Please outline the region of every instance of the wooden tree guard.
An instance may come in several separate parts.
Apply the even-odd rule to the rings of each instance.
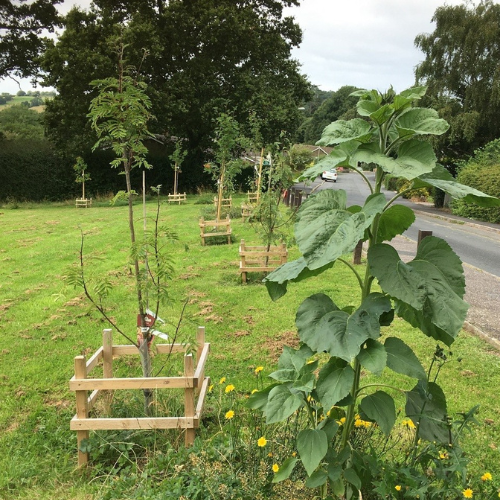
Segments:
[[[202,245],[205,246],[205,239],[209,237],[222,236],[226,236],[228,244],[232,243],[231,242],[231,227],[230,225],[231,221],[228,214],[225,220],[211,220],[207,221],[202,217],[199,222],[200,231],[200,235],[202,240]],[[209,232],[206,232],[207,228],[209,228]]]
[[[88,439],[90,430],[151,429],[185,429],[185,445],[189,446],[194,442],[195,432],[199,425],[210,380],[205,374],[205,366],[211,344],[205,343],[205,327],[199,327],[197,333],[196,367],[195,368],[192,354],[185,354],[190,345],[176,344],[155,344],[158,354],[184,353],[184,377],[113,378],[113,358],[128,355],[137,355],[138,351],[136,345],[112,345],[112,330],[107,329],[103,331],[103,344],[87,362],[84,356],[74,357],[75,374],[70,381],[70,390],[76,391],[76,413],[70,424],[70,429],[77,431],[78,455],[78,466],[85,465],[88,461],[88,453],[80,451],[80,445],[83,439]],[[95,404],[97,397],[102,394],[105,399],[105,407],[109,406],[110,397],[113,391],[122,389],[184,389],[185,416],[181,417],[100,418],[89,418],[89,413]],[[102,361],[104,378],[88,378],[89,374]]]
[[[174,202],[178,202],[178,205],[179,203],[187,201],[187,198],[186,193],[179,193],[175,194],[168,194],[168,203]]]
[[[239,247],[240,263],[240,271],[243,283],[247,282],[247,272],[269,272],[287,262],[287,256],[288,254],[285,243],[275,246],[270,246],[268,251],[266,246],[246,246],[244,240],[242,239]]]
[[[76,208],[90,208],[92,205],[92,198],[88,199],[84,198],[80,199],[76,199]]]
[[[232,198],[230,195],[229,198],[222,198],[221,201],[221,208],[230,209],[231,209],[232,205]],[[214,206],[217,207],[218,205],[218,198],[216,195],[214,198]]]

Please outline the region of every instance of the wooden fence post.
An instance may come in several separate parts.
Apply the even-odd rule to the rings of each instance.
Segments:
[[[78,419],[84,419],[88,418],[88,396],[86,390],[78,390],[76,393],[76,414]],[[89,430],[79,430],[77,433],[78,459],[78,467],[82,466],[87,463],[89,458],[88,453],[80,452],[80,446],[82,441],[89,438]],[[75,379],[83,379],[87,378],[86,360],[84,356],[76,356],[74,359]]]
[[[192,419],[193,423],[193,427],[186,428],[185,435],[185,446],[189,446],[194,443],[195,435],[194,421],[195,413],[195,401],[194,394],[195,390],[194,387],[185,387],[185,415],[186,419]],[[194,369],[193,358],[192,354],[188,354],[184,356],[184,377],[193,379],[194,375]]]
[[[420,245],[420,244],[424,238],[428,236],[432,236],[432,231],[420,230],[419,230],[418,234],[417,249]]]
[[[363,244],[363,240],[360,240],[357,244],[354,250],[353,259],[353,263],[357,265],[360,264],[361,264],[362,250]]]
[[[196,366],[198,368],[205,343],[205,326],[199,326],[197,330],[196,343],[197,343]],[[204,379],[204,371],[202,371],[200,375],[199,385],[196,390],[196,395],[200,394],[202,382]]]
[[[112,352],[113,346],[112,329],[103,329],[103,378],[113,378],[113,356]],[[105,413],[109,415],[111,412],[111,403],[113,395],[113,391],[108,390],[104,391],[104,405]]]
[[[240,253],[241,263],[240,267],[245,268],[246,268],[246,262],[245,247],[245,243],[244,239],[241,239],[240,248]],[[246,273],[245,271],[241,273],[242,280],[243,284],[247,282],[247,271]]]

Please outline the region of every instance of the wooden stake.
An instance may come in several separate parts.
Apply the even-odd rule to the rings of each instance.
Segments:
[[[113,378],[113,350],[112,329],[103,329],[103,378]],[[104,404],[105,412],[108,416],[111,412],[111,403],[113,395],[113,391],[104,391]]]
[[[88,407],[87,390],[80,390],[76,392],[76,415],[78,419],[88,419]],[[77,431],[78,461],[78,466],[80,467],[86,465],[89,459],[88,453],[80,452],[80,446],[82,441],[89,438],[89,431],[87,430]],[[76,356],[74,359],[75,379],[85,379],[87,376],[86,361],[84,356]]]
[[[186,388],[184,392],[185,396],[185,415],[186,419],[194,418],[195,414],[195,407],[194,388]],[[184,377],[194,377],[194,369],[193,358],[192,354],[189,354],[184,357]],[[195,428],[186,428],[185,441],[185,446],[189,446],[194,443],[195,435]]]

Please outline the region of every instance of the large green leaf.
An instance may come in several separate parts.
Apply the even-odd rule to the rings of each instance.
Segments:
[[[277,384],[273,384],[260,391],[255,392],[250,395],[246,403],[249,408],[256,409],[262,409],[262,410],[266,407],[268,400],[269,394],[273,388],[277,386]]]
[[[418,247],[415,260],[424,260],[431,263],[439,269],[446,276],[446,280],[455,293],[462,298],[465,293],[465,278],[463,270],[462,261],[445,240],[437,237],[427,237],[422,240]]]
[[[303,257],[301,257],[294,261],[288,262],[279,267],[272,272],[263,280],[270,296],[274,302],[286,294],[288,282],[299,282],[303,280],[317,275],[332,267],[334,262],[329,263],[320,268],[312,270],[307,267],[307,263]]]
[[[328,442],[326,434],[324,431],[317,429],[305,429],[300,432],[297,437],[297,449],[305,469],[308,475],[311,476],[321,462],[328,450]]]
[[[360,118],[356,118],[349,121],[339,120],[330,124],[323,130],[321,139],[315,144],[323,146],[327,146],[355,140],[361,143],[368,142],[370,141],[372,134],[372,129],[370,123]]]
[[[334,311],[339,311],[339,309],[329,297],[322,293],[318,293],[306,298],[299,307],[296,316],[296,324],[300,337],[300,333],[316,326],[323,316],[324,316],[328,313]]]
[[[380,336],[380,317],[384,314],[392,310],[392,305],[390,299],[382,294],[378,293],[370,293],[363,301],[359,308],[349,317],[347,327],[348,333],[358,338],[370,338],[375,339]]]
[[[354,371],[351,366],[344,361],[337,358],[331,358],[327,364],[323,366],[318,376],[316,388],[319,398],[324,408],[330,408],[335,405],[349,394],[354,380]]]
[[[461,277],[463,270],[460,260],[447,244],[434,237],[429,237],[431,240],[421,245],[414,260],[406,264],[402,262],[394,249],[386,244],[375,245],[368,251],[368,260],[372,274],[377,278],[383,290],[396,299],[396,312],[414,326],[418,327],[426,334],[450,344],[459,332],[465,319],[468,306],[463,300],[463,282]]]
[[[350,316],[345,312],[339,310],[328,297],[322,294],[313,295],[304,301],[299,308],[296,317],[296,323],[300,339],[312,349],[317,352],[325,351],[346,361],[350,362],[359,353],[361,345],[369,338],[377,338],[380,334],[380,317],[391,310],[391,301],[380,293],[374,293],[366,297],[359,308]]]
[[[417,86],[419,87],[414,87],[401,92],[399,95],[395,96],[393,105],[396,111],[402,110],[410,106],[412,102],[421,98],[426,94],[427,87],[423,86]]]
[[[441,135],[447,131],[450,125],[444,120],[439,118],[438,112],[430,108],[420,108],[416,107],[407,110],[396,119],[394,123],[400,137],[419,135]]]
[[[308,358],[309,358],[314,354],[311,349],[304,345],[297,349],[284,345],[282,353],[278,361],[278,368],[283,370],[288,369],[292,369],[298,374],[302,369],[305,365]]]
[[[401,340],[395,337],[390,337],[386,339],[384,346],[387,357],[387,367],[398,373],[424,381],[428,380],[425,371],[417,357],[409,346]]]
[[[365,415],[371,420],[376,422],[387,437],[389,435],[394,425],[396,418],[395,404],[393,398],[383,391],[378,391],[373,394],[367,396],[360,402],[360,408]]]
[[[402,143],[399,148],[397,157],[393,158],[380,151],[377,144],[363,144],[353,153],[349,163],[354,165],[358,162],[370,163],[374,163],[381,167],[384,171],[392,175],[410,180],[432,171],[436,163],[436,157],[431,145],[426,142],[414,139],[410,139]]]
[[[269,394],[267,403],[264,409],[264,414],[266,417],[266,423],[269,424],[279,422],[284,420],[294,413],[303,403],[302,399],[296,394],[292,393],[286,385],[278,385],[271,390]]]
[[[471,203],[475,203],[480,206],[487,207],[491,207],[500,206],[500,199],[486,194],[474,188],[458,183],[450,173],[441,165],[437,164],[431,173],[424,174],[414,181],[414,187],[416,188],[433,186],[438,188],[447,193],[455,199],[462,199],[467,202]]]
[[[383,169],[393,175],[411,180],[424,174],[432,171],[436,163],[436,157],[431,144],[427,142],[415,139],[411,139],[402,143],[399,148],[397,157],[395,162],[398,166],[391,170]]]
[[[449,431],[446,423],[447,413],[446,398],[441,388],[435,382],[430,382],[426,385],[420,380],[414,388],[406,393],[407,399],[405,409],[406,414],[414,422],[418,425],[419,435],[422,438],[432,442],[447,443],[449,439]]]
[[[387,244],[378,244],[371,247],[368,251],[368,260],[370,271],[378,280],[383,290],[391,296],[411,305],[416,309],[422,309],[426,298],[425,278],[416,273],[413,268],[403,262],[394,248]]]
[[[379,220],[377,238],[377,242],[381,243],[384,241],[390,241],[396,236],[401,234],[409,228],[413,223],[415,219],[415,215],[412,209],[404,205],[398,205],[393,205],[383,212]]]
[[[377,375],[381,374],[386,365],[387,359],[387,354],[385,348],[379,341],[372,339],[368,339],[359,353],[357,357],[362,366],[371,372]]]
[[[376,215],[381,213],[386,203],[385,197],[381,194],[371,195],[367,200],[364,207],[358,212],[353,214],[345,208],[343,190],[325,190],[308,199],[307,203],[300,212],[298,220],[295,226],[295,231],[297,242],[309,269],[314,270],[329,264],[344,254],[352,251],[360,240],[364,238],[365,229],[370,226],[371,222]]]

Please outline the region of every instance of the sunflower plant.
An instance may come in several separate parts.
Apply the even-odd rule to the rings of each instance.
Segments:
[[[280,267],[264,279],[272,300],[278,300],[286,294],[288,285],[323,273],[338,263],[349,267],[359,285],[359,293],[348,306],[340,308],[331,297],[320,290],[303,301],[296,314],[296,324],[301,343],[300,349],[285,348],[275,372],[270,375],[275,383],[250,397],[249,406],[262,410],[268,424],[284,421],[298,411],[304,411],[307,423],[296,436],[297,455],[280,466],[274,481],[286,479],[300,460],[308,477],[307,486],[319,488],[321,498],[356,498],[372,487],[371,456],[363,451],[358,438],[361,432],[368,432],[367,425],[356,425],[357,421],[369,423],[387,437],[392,434],[397,416],[395,397],[403,391],[406,399],[404,415],[415,427],[414,443],[427,441],[447,447],[453,444],[453,423],[447,412],[446,397],[436,380],[424,367],[410,346],[396,336],[380,329],[391,326],[396,315],[440,343],[451,346],[462,327],[468,306],[464,300],[465,284],[462,262],[445,240],[435,237],[424,238],[413,261],[405,263],[389,241],[409,228],[416,218],[411,208],[394,203],[404,192],[388,200],[381,191],[385,176],[392,175],[407,179],[409,189],[435,186],[457,198],[487,206],[498,206],[500,200],[458,183],[439,162],[427,137],[444,134],[450,126],[434,110],[418,106],[418,101],[425,95],[426,87],[414,87],[397,94],[391,89],[385,93],[363,90],[355,92],[359,117],[348,121],[339,120],[325,127],[318,145],[335,147],[331,154],[303,173],[300,180],[315,179],[323,170],[344,166],[362,176],[371,191],[362,206],[348,206],[344,190],[324,190],[308,198],[299,209],[294,229],[301,257]],[[410,390],[363,382],[362,371],[379,376],[386,369],[415,380]],[[352,265],[344,256],[352,252],[360,240],[367,246],[367,266],[363,268]],[[372,182],[361,168],[364,163],[377,165],[375,178]]]

